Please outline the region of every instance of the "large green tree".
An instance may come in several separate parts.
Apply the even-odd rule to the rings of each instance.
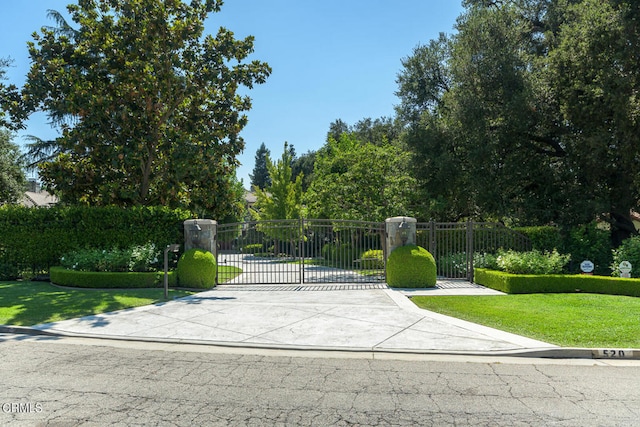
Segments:
[[[261,220],[298,219],[302,217],[302,181],[303,175],[298,175],[294,180],[291,166],[292,160],[290,148],[286,142],[281,159],[274,163],[268,155],[266,158],[266,164],[270,180],[270,184],[263,189],[255,188],[257,198],[254,215],[256,219]]]
[[[583,190],[582,196],[592,200],[592,209],[608,213],[607,219],[612,227],[612,239],[615,247],[636,231],[630,216],[630,209],[637,209],[640,204],[640,76],[640,5],[637,1],[601,0],[585,0],[567,7],[565,22],[558,33],[558,37],[545,65],[546,76],[564,130],[563,145],[566,156],[566,167],[573,171]]]
[[[417,47],[412,56],[403,61],[403,69],[398,77],[399,114],[406,123],[405,139],[415,153],[414,160],[423,191],[433,203],[429,206],[441,214],[458,212],[464,216],[482,216],[494,219],[513,219],[528,223],[557,223],[568,226],[588,222],[599,216],[611,223],[614,245],[634,231],[629,218],[631,209],[638,206],[638,180],[640,145],[638,139],[637,96],[640,73],[636,60],[640,55],[638,32],[639,7],[633,2],[578,0],[571,1],[513,0],[497,2],[465,1],[467,9],[457,22],[458,33],[451,37],[442,36],[428,45]]]
[[[16,108],[20,105],[20,98],[16,87],[12,85],[5,85],[2,81],[5,79],[6,67],[10,65],[11,61],[7,59],[0,59],[0,205],[7,203],[14,203],[18,201],[24,192],[26,181],[23,169],[24,166],[19,147],[13,143],[11,129],[15,130],[20,127],[21,123],[15,119]]]
[[[12,84],[8,85],[3,82],[6,80],[6,68],[10,66],[12,62],[9,58],[0,58],[0,128],[12,130],[17,130],[23,128],[23,122],[27,117],[22,100],[20,92],[16,86]]]
[[[245,146],[239,134],[247,122],[246,112],[251,106],[250,97],[238,95],[238,88],[264,82],[270,72],[269,65],[260,61],[243,62],[253,50],[253,37],[236,41],[232,32],[220,27],[216,35],[204,35],[204,23],[209,13],[220,11],[221,0],[168,1],[160,0],[79,0],[78,4],[68,6],[73,23],[54,29],[44,27],[29,45],[32,64],[23,94],[30,110],[43,109],[63,133],[55,142],[60,150],[56,157],[39,165],[43,182],[58,193],[63,201],[99,205],[162,205],[188,207],[221,218],[231,212],[233,179],[238,155]]]
[[[280,159],[274,163],[268,155],[266,160],[270,183],[265,189],[255,188],[257,199],[252,215],[257,221],[262,221],[258,226],[258,230],[274,240],[274,250],[276,255],[280,249],[279,242],[288,242],[290,254],[296,253],[297,245],[303,232],[302,228],[290,224],[285,226],[273,220],[301,219],[303,215],[302,196],[303,196],[302,183],[303,175],[298,175],[294,180],[291,167],[292,161],[292,151],[290,146],[285,142],[283,153]]]
[[[12,142],[12,135],[10,131],[0,129],[0,205],[7,203],[17,203],[24,193],[26,184],[26,179],[24,174],[22,157],[18,146]]]
[[[302,177],[302,188],[305,193],[313,180],[314,174],[313,176],[315,162],[316,158],[316,151],[308,151],[308,152],[299,156],[294,159],[291,166],[292,168],[292,179],[295,181],[299,175]]]
[[[343,132],[337,141],[330,135],[326,144],[317,152],[314,170],[314,179],[304,197],[310,216],[315,218],[375,221],[384,221],[387,217],[412,214],[412,202],[415,189],[415,180],[406,174],[409,152],[391,143],[377,144],[359,140],[355,134],[348,132]]]

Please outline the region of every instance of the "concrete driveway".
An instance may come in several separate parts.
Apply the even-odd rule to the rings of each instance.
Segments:
[[[420,309],[407,298],[407,292],[390,289],[382,284],[354,284],[335,285],[251,285],[247,286],[226,285],[187,297],[159,304],[35,326],[35,330],[66,335],[77,335],[108,338],[178,342],[192,342],[249,347],[368,351],[437,352],[488,354],[555,349],[553,345],[474,324]],[[447,289],[446,282],[439,282],[440,287],[423,293],[496,293],[465,281]]]

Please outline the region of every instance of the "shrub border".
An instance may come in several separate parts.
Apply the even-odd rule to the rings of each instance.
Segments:
[[[590,275],[528,275],[512,274],[499,271],[477,268],[474,272],[474,282],[487,287],[510,294],[545,293],[580,293],[578,292],[640,297],[640,279],[632,279]]]
[[[50,279],[51,283],[62,286],[82,288],[101,288],[105,289],[126,288],[158,288],[163,286],[164,282],[164,272],[90,272],[70,270],[62,267],[50,267]],[[168,282],[170,287],[177,287],[177,274],[173,271],[168,272]]]

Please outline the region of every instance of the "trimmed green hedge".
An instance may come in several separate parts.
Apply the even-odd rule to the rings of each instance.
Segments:
[[[70,270],[62,267],[50,267],[50,278],[51,282],[58,285],[83,288],[155,288],[164,286],[164,272],[90,272]],[[173,271],[168,272],[169,286],[174,287],[177,285],[177,274]]]
[[[205,289],[209,289],[216,286],[217,265],[214,255],[210,252],[200,249],[193,248],[187,251],[179,258],[177,269],[178,281],[181,286],[190,288]]]
[[[531,242],[532,249],[542,251],[551,251],[554,249],[560,249],[563,244],[563,238],[560,230],[558,227],[550,226],[529,226],[525,227],[515,227],[513,230],[521,233],[528,237]]]
[[[28,208],[19,206],[1,206],[0,211],[0,256],[3,262],[35,273],[48,270],[50,266],[58,265],[61,256],[72,251],[86,248],[107,249],[118,248],[122,249],[145,244],[151,242],[160,248],[172,243],[183,244],[183,221],[193,216],[188,210],[173,210],[163,207],[134,207],[130,208],[108,207],[75,207]]]
[[[574,293],[579,292],[640,297],[640,279],[627,279],[590,275],[525,275],[511,274],[503,272],[478,268],[474,270],[474,282],[481,285],[500,291],[511,294],[546,293]]]
[[[435,287],[437,281],[436,264],[433,256],[425,249],[419,246],[413,245],[406,245],[395,248],[391,253],[387,261],[387,283],[390,287],[407,288],[422,288]]]

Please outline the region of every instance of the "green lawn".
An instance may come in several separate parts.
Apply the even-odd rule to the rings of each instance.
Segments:
[[[164,301],[164,288],[119,290],[62,289],[45,282],[24,282],[0,282],[0,325],[28,326],[107,312],[151,304]],[[169,289],[169,299],[189,295],[194,292],[181,291]]]
[[[242,274],[243,270],[240,268],[233,266],[222,266],[218,265],[218,275],[219,279],[221,279],[223,283],[227,282]],[[217,282],[220,283],[222,282]]]
[[[530,294],[524,295],[489,296],[432,296],[412,298],[413,302],[422,308],[443,314],[565,347],[610,348],[640,348],[640,298],[593,294]]]

